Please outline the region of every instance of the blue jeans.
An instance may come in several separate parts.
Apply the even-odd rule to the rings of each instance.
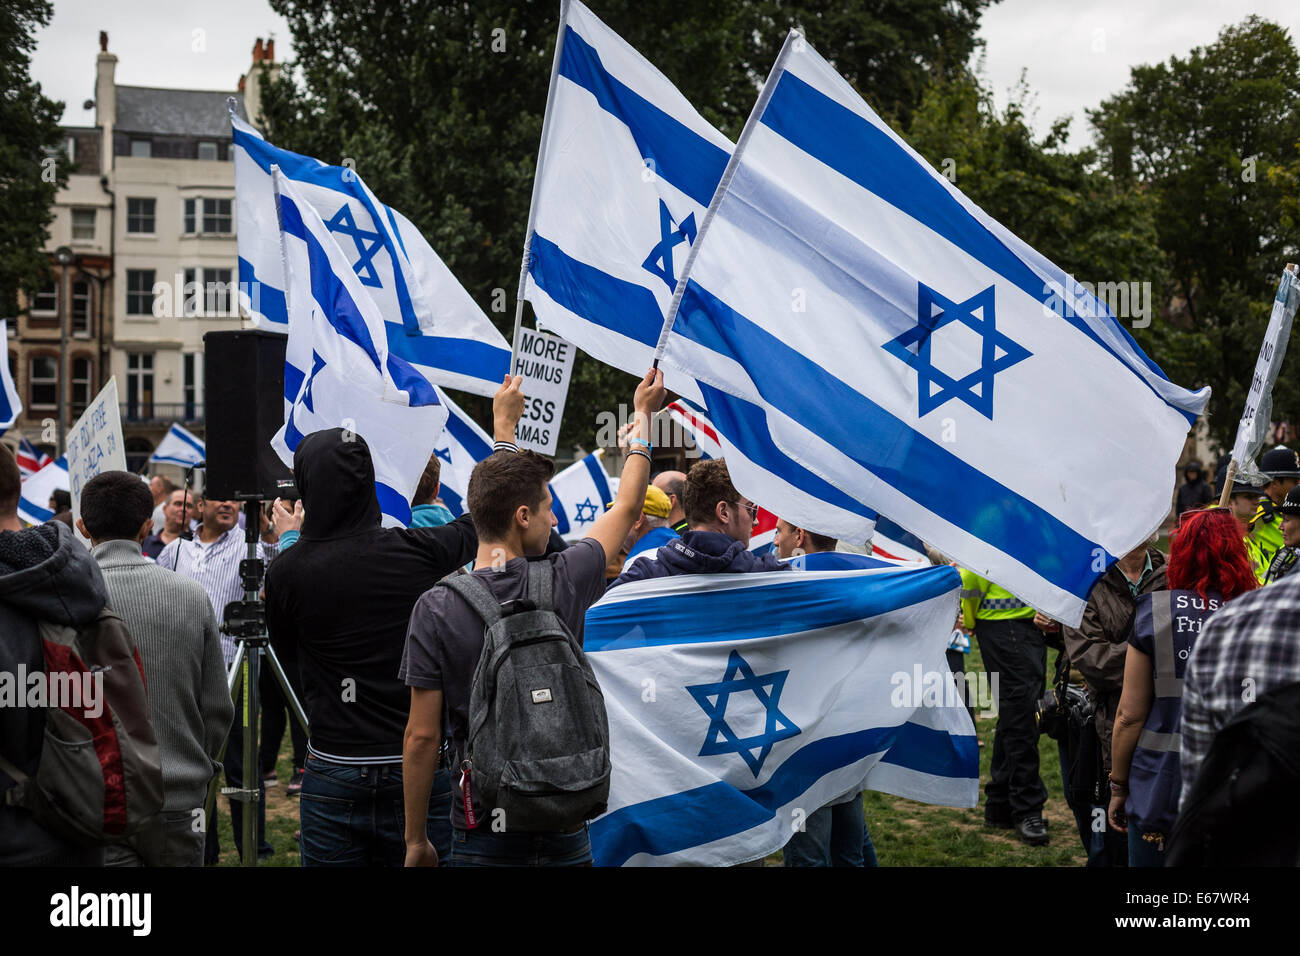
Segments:
[[[300,798],[301,854],[302,866],[403,866],[405,861],[405,815],[401,764],[354,766],[333,763],[308,755]],[[442,860],[450,854],[450,814],[451,802],[450,771],[442,769],[436,773],[431,791],[427,824],[428,837]]]
[[[823,807],[806,818],[803,831],[795,833],[787,843],[783,852],[784,865],[788,867],[874,867],[878,865],[873,845],[866,827],[861,794],[841,804]]]
[[[1142,839],[1142,833],[1136,821],[1130,818],[1128,825],[1128,866],[1133,867],[1142,867],[1159,868],[1165,866],[1165,853],[1166,839],[1157,843]]]
[[[454,829],[452,836],[451,865],[459,867],[496,866],[532,866],[536,867],[591,866],[593,862],[587,826],[572,833],[542,832],[494,832],[486,824],[472,830]]]

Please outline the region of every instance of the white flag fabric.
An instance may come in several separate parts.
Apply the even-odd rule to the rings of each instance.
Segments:
[[[43,524],[54,516],[48,505],[54,490],[62,490],[70,493],[71,485],[65,456],[60,456],[23,481],[21,487],[18,514],[21,520],[33,525]]]
[[[469,480],[475,465],[492,454],[493,446],[492,438],[440,389],[437,395],[449,414],[444,429],[435,443],[434,452],[440,459],[441,499],[450,512],[457,518],[467,510],[466,502]]]
[[[306,434],[340,426],[365,438],[374,464],[376,491],[385,526],[404,526],[410,523],[410,501],[448,416],[432,385],[406,361],[389,351],[383,335],[384,322],[378,307],[361,285],[348,260],[312,206],[300,197],[292,183],[275,169],[273,178],[280,206],[286,299],[289,327],[285,367],[286,395],[292,390],[293,400],[286,399],[286,422],[271,441],[281,460],[292,468],[294,451]]]
[[[978,800],[978,751],[973,727],[946,663],[945,652],[958,604],[959,574],[949,567],[894,569],[671,576],[623,585],[608,592],[587,614],[584,647],[604,695],[609,720],[613,769],[607,813],[589,824],[596,865],[732,865],[765,857],[789,840],[798,809],[808,813],[867,788],[935,804],[973,808]]]
[[[491,397],[509,369],[510,346],[414,226],[402,214],[378,201],[355,171],[275,147],[232,111],[231,118],[235,169],[239,281],[242,299],[257,327],[284,333],[288,329],[271,167],[276,165],[312,207],[345,253],[356,278],[375,301],[386,320],[383,329],[389,350],[418,368],[432,383]]]
[[[199,464],[206,460],[205,442],[178,424],[174,423],[149,458],[149,464],[166,463],[187,467]]]
[[[603,453],[599,449],[571,465],[552,477],[549,487],[552,497],[552,510],[558,522],[555,529],[565,539],[571,541],[582,539],[615,496],[614,481],[606,473],[602,461]]]
[[[22,412],[23,406],[11,374],[8,361],[4,361],[0,366],[0,436],[12,427],[18,416]],[[0,320],[0,341],[8,342],[7,320]]]
[[[1109,564],[1155,533],[1169,510],[1176,458],[1210,391],[1191,392],[1169,382],[1098,299],[969,201],[907,145],[801,37],[791,36],[766,83],[693,249],[663,360],[700,381],[718,429],[743,450],[773,441],[798,464],[1054,618],[1077,625],[1092,585]],[[716,389],[762,410],[750,421],[721,421],[707,390]]]

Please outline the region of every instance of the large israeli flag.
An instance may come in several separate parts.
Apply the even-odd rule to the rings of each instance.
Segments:
[[[650,367],[681,268],[731,154],[732,142],[710,125],[660,71],[576,0],[565,0],[534,188],[521,295],[533,304],[538,321],[601,361],[640,377]],[[667,387],[702,403],[719,427],[721,447],[735,486],[753,500],[806,526],[847,539],[864,540],[872,533],[873,512],[786,456],[770,441],[738,445],[725,440],[730,429],[746,427],[758,435],[762,409],[665,368]]]
[[[767,81],[694,246],[664,356],[665,362],[762,412],[748,421],[723,422],[709,402],[718,427],[741,448],[764,447],[769,439],[803,467],[1049,615],[1077,624],[1092,585],[1109,564],[1155,533],[1168,511],[1177,456],[1210,391],[1190,392],[1169,382],[1098,299],[969,201],[902,141],[801,37],[791,35]]]
[[[953,568],[929,568],[673,576],[624,585],[611,591],[587,613],[584,648],[602,689],[609,719],[613,769],[607,813],[589,825],[597,865],[731,865],[758,859],[782,847],[803,818],[866,787],[933,804],[972,808],[978,800],[978,753],[974,730],[944,658],[961,583]]]
[[[54,490],[70,491],[71,485],[65,456],[61,456],[24,480],[21,485],[18,513],[21,520],[33,525],[43,524],[54,516],[48,505]]]
[[[292,392],[292,401],[286,399],[286,422],[271,441],[282,461],[291,468],[295,451],[305,434],[340,426],[365,438],[374,464],[376,491],[385,526],[409,525],[411,499],[448,416],[433,387],[408,361],[389,351],[383,335],[384,321],[380,310],[362,286],[349,261],[313,207],[299,195],[294,185],[275,168],[272,176],[280,209],[289,334],[286,346],[286,394]]]
[[[197,465],[206,460],[205,442],[178,424],[174,423],[149,458],[149,464],[164,463],[173,464],[188,468]]]
[[[391,352],[417,367],[432,383],[490,397],[496,391],[508,369],[510,350],[505,340],[415,227],[400,213],[378,201],[353,168],[334,166],[273,146],[231,110],[235,170],[239,280],[242,300],[258,328],[286,332],[288,325],[271,168],[277,165],[325,223],[330,234],[345,252],[357,280],[373,298],[385,320],[384,337]]]
[[[556,531],[567,540],[582,539],[615,496],[615,482],[607,475],[602,460],[604,451],[599,449],[554,475],[549,485],[552,498],[552,510],[557,520]]]
[[[434,453],[440,460],[441,499],[456,518],[466,511],[469,479],[476,464],[492,454],[493,442],[486,432],[439,388],[437,394],[448,413],[446,425],[434,445]]]
[[[22,412],[23,406],[11,374],[7,360],[0,364],[0,435],[4,434],[8,429],[12,427],[18,416]],[[0,320],[0,341],[8,342],[7,320]]]

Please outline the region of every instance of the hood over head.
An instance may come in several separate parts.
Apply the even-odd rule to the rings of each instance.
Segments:
[[[376,495],[376,484],[372,458],[365,440],[358,433],[339,428],[333,428],[308,434],[300,443],[294,455],[294,478],[305,509],[302,533],[303,540],[341,537],[381,527],[382,516]]]
[[[89,551],[78,541],[70,528],[62,523],[52,522],[17,532],[0,532],[0,602],[33,618],[71,626],[81,625],[93,619],[108,602],[107,591],[99,566]]]

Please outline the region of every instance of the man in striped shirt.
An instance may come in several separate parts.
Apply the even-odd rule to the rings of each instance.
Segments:
[[[222,622],[226,604],[243,599],[244,591],[238,565],[248,556],[244,532],[239,527],[239,501],[218,501],[205,496],[199,509],[201,524],[194,538],[173,540],[158,556],[157,565],[191,578],[201,585],[207,594],[217,621]],[[232,725],[225,754],[224,769],[227,785],[236,789],[243,786],[243,727],[239,717],[242,707],[242,688],[235,700],[236,718]],[[261,787],[259,774],[252,768],[261,790],[258,815],[259,856],[269,856],[275,851],[265,839],[265,789]],[[274,532],[263,518],[262,540],[257,544],[257,557],[268,562],[278,551]],[[242,853],[242,803],[232,798],[230,802],[232,828],[237,849]],[[215,820],[209,820],[205,862],[214,863],[219,852]],[[227,669],[234,659],[236,646],[234,639],[223,632],[221,638],[223,658]]]

